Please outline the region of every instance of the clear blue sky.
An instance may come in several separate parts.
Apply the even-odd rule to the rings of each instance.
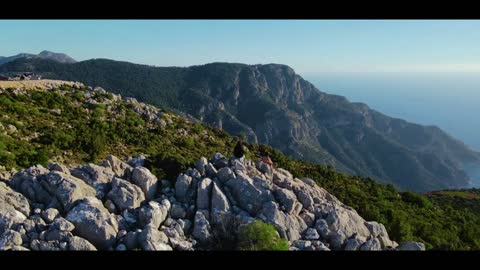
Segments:
[[[374,20],[258,20],[149,20],[145,21],[129,20],[38,20],[0,20],[0,56],[10,56],[21,52],[38,53],[44,49],[68,54],[79,61],[94,58],[106,58],[159,66],[185,66],[215,62],[238,62],[251,64],[264,63],[280,63],[289,65],[300,73],[378,71],[480,71],[480,20],[415,21],[405,20],[392,21]]]

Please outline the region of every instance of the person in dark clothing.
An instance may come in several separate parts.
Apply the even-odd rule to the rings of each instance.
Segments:
[[[234,148],[234,155],[235,157],[240,159],[240,158],[244,157],[245,152],[244,150],[243,141],[240,139],[237,143],[235,147]]]

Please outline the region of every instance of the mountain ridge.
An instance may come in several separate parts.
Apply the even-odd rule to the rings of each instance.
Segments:
[[[293,157],[331,165],[345,172],[373,177],[387,183],[393,183],[402,189],[422,191],[464,187],[468,185],[470,179],[462,166],[467,163],[480,164],[479,155],[461,142],[437,127],[423,126],[387,116],[370,108],[366,104],[349,102],[345,97],[322,92],[295,72],[290,66],[276,64],[256,65],[223,63],[219,62],[188,67],[155,67],[105,59],[84,61],[69,65],[49,62],[36,59],[21,59],[0,66],[0,71],[27,69],[40,73],[46,78],[72,80],[103,87],[117,93],[134,97],[157,106],[183,112],[215,127],[223,129],[234,135],[242,133],[251,141],[269,144]]]
[[[3,56],[0,56],[0,65],[19,59],[28,58],[26,59],[36,58],[47,59],[55,61],[61,63],[74,63],[78,62],[66,54],[60,53],[55,53],[50,51],[44,50],[38,54],[24,53],[20,53],[16,55],[7,57]]]

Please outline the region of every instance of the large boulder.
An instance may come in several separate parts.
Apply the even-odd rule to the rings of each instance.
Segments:
[[[57,171],[52,171],[49,173],[38,177],[39,180],[51,196],[48,207],[52,208],[56,208],[63,212],[68,212],[71,208],[77,201],[85,198],[91,196],[96,196],[96,192],[95,189],[88,185],[83,181],[71,175],[62,173]]]
[[[11,248],[15,246],[21,246],[22,244],[22,237],[20,233],[16,231],[10,230],[0,234],[0,250],[6,250]]]
[[[247,211],[250,215],[255,216],[262,208],[263,203],[274,200],[274,198],[271,191],[267,189],[263,188],[259,185],[255,185],[254,180],[244,173],[239,170],[236,178],[231,179],[225,184],[229,189],[234,200],[243,210]]]
[[[377,251],[381,250],[381,245],[380,241],[376,238],[371,238],[360,247],[360,250],[363,251]]]
[[[175,185],[175,196],[178,201],[182,202],[186,202],[187,198],[187,195],[192,183],[192,177],[185,174],[180,174],[177,178]]]
[[[17,192],[13,190],[4,183],[0,181],[0,204],[7,204],[14,208],[16,210],[22,213],[23,215],[28,216],[30,215],[30,206],[28,201],[26,197],[20,193]]]
[[[168,242],[168,237],[162,232],[155,228],[151,226],[146,227],[143,231],[139,233],[138,237],[138,241],[140,246],[143,250],[150,251],[163,251],[172,250],[172,248],[167,244]]]
[[[213,178],[216,177],[218,172],[214,165],[210,163],[208,163],[206,167],[206,176],[209,177]]]
[[[163,222],[164,222],[167,217],[171,207],[169,200],[165,199],[159,203],[155,201],[151,201],[145,206],[140,209],[139,214],[139,221],[140,225],[144,228],[148,226],[158,229]]]
[[[423,243],[417,242],[406,241],[406,242],[401,242],[397,249],[403,251],[423,251],[425,250],[425,246]]]
[[[216,211],[225,212],[229,212],[231,207],[227,197],[223,192],[217,183],[213,183],[212,187],[211,198],[211,206],[212,212]]]
[[[71,173],[74,176],[81,179],[91,186],[94,187],[97,193],[97,198],[103,199],[107,192],[108,185],[114,179],[115,174],[110,167],[95,165],[97,164],[88,164],[81,166],[72,170]]]
[[[350,238],[352,239],[348,239],[346,242],[344,250],[349,251],[354,251],[359,250],[359,249],[362,245],[363,244],[359,239],[355,238]]]
[[[290,190],[283,188],[278,188],[274,190],[274,194],[275,198],[279,203],[282,209],[283,210],[287,213],[291,213],[295,209],[301,208],[297,200],[297,198],[294,192]]]
[[[131,175],[133,169],[130,165],[116,157],[112,155],[108,155],[106,159],[106,164],[110,167],[117,177],[123,178],[127,178],[128,179]]]
[[[360,216],[353,210],[342,207],[335,207],[333,211],[329,212],[325,220],[327,221],[330,231],[337,232],[342,232],[348,238],[355,234],[364,237],[370,237],[370,232],[365,225],[365,220]]]
[[[206,174],[206,167],[208,164],[208,160],[204,157],[202,157],[196,162],[195,167],[200,173],[203,176],[207,175]]]
[[[308,228],[303,219],[295,215],[291,215],[287,214],[280,210],[278,204],[273,201],[269,201],[264,203],[262,208],[257,217],[263,220],[264,222],[272,224],[277,230],[282,238],[289,239],[287,240],[291,241],[299,240],[306,229]]]
[[[20,171],[13,175],[12,179],[9,182],[10,187],[12,187],[15,191],[19,192],[29,199],[34,202],[48,204],[51,198],[51,194],[46,190],[37,178],[39,176],[49,173],[49,170],[44,167],[40,165],[37,165]]]
[[[56,208],[62,211],[68,211],[73,204],[78,200],[90,196],[95,196],[96,194],[95,190],[83,181],[69,174],[67,174],[57,171],[50,171],[40,166],[36,166],[31,168],[23,170],[14,175],[11,182],[11,186],[16,190],[20,192],[33,202],[43,204],[45,207]],[[24,204],[25,208],[29,204]],[[24,213],[27,209],[23,209]]]
[[[147,168],[143,167],[135,167],[135,169],[133,170],[131,179],[133,183],[140,187],[145,194],[145,197],[150,200],[151,200],[155,199],[157,191],[158,185],[158,181],[157,177],[150,172]]]
[[[194,227],[193,231],[192,236],[196,239],[201,243],[206,244],[210,241],[212,236],[210,223],[205,215],[202,211],[197,211],[195,215],[194,222]]]
[[[269,165],[263,162],[264,161],[260,161],[256,163],[256,168],[265,175],[268,179],[272,179],[273,177],[273,168]]]
[[[377,237],[379,240],[381,244],[382,248],[394,248],[398,246],[398,244],[390,239],[388,235],[388,233],[384,225],[380,223],[373,221],[369,221],[371,222],[365,222],[366,227],[368,228],[371,233],[373,237]]]
[[[216,183],[213,183],[212,187],[211,198],[211,219],[212,223],[219,224],[221,224],[225,222],[225,218],[228,218],[231,211],[231,207],[227,197]]]
[[[126,209],[133,209],[139,207],[141,203],[145,200],[145,196],[141,188],[125,180],[119,179],[121,178],[114,177],[112,184],[112,188],[108,194],[107,193],[107,198],[114,202],[116,209],[122,211]]]
[[[51,223],[53,222],[55,218],[57,218],[60,214],[58,210],[54,208],[49,208],[41,212],[41,216],[43,220],[47,223]]]
[[[231,169],[232,168],[227,167],[223,167],[217,172],[217,176],[218,180],[222,183],[224,183],[231,179],[236,177],[234,173]]]
[[[101,249],[108,249],[114,245],[118,231],[118,224],[114,216],[110,214],[106,208],[103,205],[101,201],[93,197],[89,197],[81,201],[72,209],[68,213],[66,219],[73,223],[75,226],[74,234],[86,239],[98,248]]]
[[[185,207],[184,208],[181,204],[175,203],[171,205],[170,216],[174,219],[181,219],[185,218],[187,213]]]
[[[68,244],[68,250],[73,251],[95,251],[97,250],[94,245],[93,245],[87,240],[83,238],[77,236],[73,236],[73,237],[69,239]]]
[[[135,157],[136,158],[131,158],[128,160],[127,161],[128,165],[132,166],[133,167],[137,167],[144,166],[145,164],[146,156],[142,154],[140,154]]]
[[[212,182],[210,178],[204,178],[199,184],[197,190],[197,209],[205,210],[209,210],[210,194],[211,194]]]

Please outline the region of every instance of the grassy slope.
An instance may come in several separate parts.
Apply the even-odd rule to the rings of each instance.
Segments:
[[[0,166],[21,168],[40,163],[46,165],[50,159],[73,163],[92,162],[111,154],[122,157],[143,153],[151,156],[147,165],[159,178],[174,179],[179,172],[192,165],[201,156],[211,157],[216,151],[230,156],[236,140],[224,132],[199,124],[194,124],[169,113],[164,114],[164,120],[170,119],[172,123],[163,128],[141,118],[130,105],[117,101],[112,101],[110,105],[85,104],[85,90],[75,90],[64,85],[67,94],[63,95],[64,91],[29,91],[27,95],[18,95],[9,90],[0,93],[0,132]],[[365,219],[378,221],[385,225],[391,236],[395,241],[414,240],[425,242],[428,248],[441,249],[480,249],[480,213],[471,210],[478,206],[478,201],[474,201],[471,208],[460,207],[454,200],[444,199],[408,192],[398,192],[392,185],[382,185],[369,178],[352,177],[333,171],[332,168],[292,159],[265,145],[248,145],[250,151],[247,155],[254,159],[268,153],[277,165],[290,171],[297,177],[310,177],[346,204],[356,209]],[[111,94],[96,94],[94,99],[100,102],[112,100]],[[14,133],[6,131],[9,124],[19,129]]]

